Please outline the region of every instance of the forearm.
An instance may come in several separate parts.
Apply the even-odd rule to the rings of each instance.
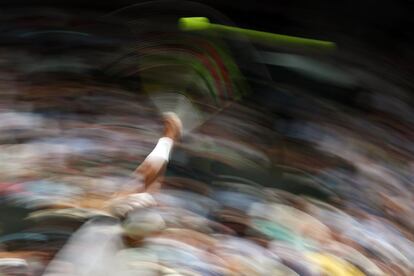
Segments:
[[[166,167],[169,161],[171,153],[173,149],[174,144],[178,141],[181,136],[182,125],[180,120],[175,114],[171,113],[164,114],[164,130],[163,137],[159,139],[154,149],[147,157],[141,165],[136,169],[134,173],[137,178],[141,178],[144,183],[145,191],[153,190],[156,183],[157,178],[163,174]]]
[[[154,183],[158,177],[162,175],[168,163],[173,146],[174,142],[171,138],[167,137],[163,137],[158,140],[157,144],[151,153],[147,157],[139,167],[135,170],[134,174],[139,177],[144,181],[145,190],[148,190]]]

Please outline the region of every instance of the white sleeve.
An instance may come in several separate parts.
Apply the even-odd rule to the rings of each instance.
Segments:
[[[109,224],[90,221],[86,223],[77,231],[73,235],[62,249],[55,257],[48,266],[43,276],[87,276],[91,275],[96,276],[102,276],[115,275],[110,273],[114,265],[114,258],[116,253],[124,247],[121,234],[122,229],[119,223]]]
[[[169,161],[169,159],[172,147],[174,142],[171,138],[165,137],[159,139],[157,144],[153,150],[148,156],[147,159],[152,158],[162,159],[163,160],[167,162]]]

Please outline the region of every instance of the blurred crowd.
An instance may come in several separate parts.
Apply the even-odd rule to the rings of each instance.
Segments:
[[[386,111],[367,117],[351,115],[331,106],[314,105],[309,113],[299,108],[296,119],[280,123],[277,131],[260,125],[261,113],[235,104],[206,123],[203,127],[184,138],[173,155],[167,175],[162,180],[162,189],[152,195],[148,201],[128,198],[117,204],[132,206],[122,222],[102,208],[101,201],[110,201],[113,195],[129,183],[130,174],[151,150],[161,133],[162,124],[146,99],[106,88],[60,83],[59,91],[68,90],[64,97],[56,95],[54,87],[29,87],[37,99],[25,100],[25,87],[14,87],[13,99],[2,99],[1,192],[2,211],[0,267],[5,275],[40,275],[47,264],[83,222],[95,217],[94,230],[67,259],[67,264],[60,263],[61,272],[79,269],[74,275],[93,275],[83,271],[82,261],[72,263],[75,256],[86,262],[93,262],[92,246],[98,246],[109,254],[91,269],[100,275],[282,275],[408,275],[413,271],[412,262],[414,258],[412,172],[410,122],[399,121]],[[58,110],[68,108],[76,111],[57,114],[34,112],[49,105]],[[99,239],[114,232],[118,233],[115,245],[107,246]],[[266,185],[256,182],[254,177],[260,171],[267,176]],[[18,231],[12,233],[13,223],[22,225]],[[81,103],[85,109],[84,115],[79,110]]]

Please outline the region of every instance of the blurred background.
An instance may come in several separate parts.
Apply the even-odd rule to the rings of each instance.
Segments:
[[[183,1],[170,0],[148,1],[2,1],[0,12],[0,275],[274,275],[412,275],[414,268],[414,187],[414,160],[413,57],[412,6],[408,1]],[[165,110],[175,112],[183,124],[182,137],[175,144],[167,166],[156,181],[162,186],[147,197],[119,197],[119,192],[133,189],[143,184],[131,175],[150,153],[163,135]],[[107,206],[129,210],[121,216]]]

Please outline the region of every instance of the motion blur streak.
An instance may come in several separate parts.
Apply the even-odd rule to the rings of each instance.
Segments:
[[[199,17],[195,17],[191,18],[180,18],[179,24],[182,30],[214,30],[223,32],[228,33],[239,33],[244,35],[248,37],[253,40],[277,44],[286,44],[290,46],[298,45],[325,48],[335,48],[335,43],[331,42],[318,40],[314,39],[295,37],[284,35],[257,31],[253,30],[245,29],[222,25],[214,24],[210,23],[207,18]]]
[[[122,8],[113,3],[105,10],[97,5],[92,13],[86,9],[28,8],[4,9],[0,20],[0,275],[35,276],[39,275],[96,276],[171,275],[414,275],[414,138],[413,82],[394,57],[381,55],[357,36],[349,38],[327,24],[300,24],[312,10],[306,5],[289,10],[289,4],[282,1],[268,5],[256,3],[223,4],[226,11],[235,11],[234,22],[218,10],[203,4],[184,1],[149,1]],[[236,11],[244,7],[251,10],[239,17]],[[285,9],[276,13],[272,5]],[[253,17],[261,9],[263,17]]]

